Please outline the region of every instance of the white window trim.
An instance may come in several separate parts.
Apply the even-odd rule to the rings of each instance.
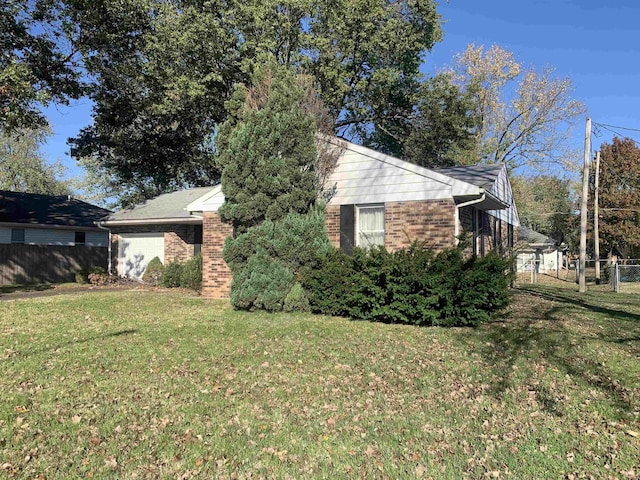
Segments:
[[[382,208],[383,214],[383,228],[380,230],[376,230],[369,233],[382,233],[383,242],[381,246],[384,246],[385,227],[384,217],[385,213],[385,207],[383,202],[378,204],[371,204],[355,205],[355,243],[357,247],[363,247],[360,243],[360,229],[359,222],[360,210],[373,209],[378,209]]]

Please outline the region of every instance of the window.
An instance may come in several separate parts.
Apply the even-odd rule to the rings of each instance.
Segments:
[[[356,206],[356,246],[364,248],[376,245],[384,246],[384,205],[370,205],[366,206]]]
[[[75,232],[75,237],[74,241],[75,245],[84,245],[86,242],[86,232]]]
[[[194,228],[194,255],[200,254],[202,249],[203,233],[203,226],[201,225],[195,225]]]
[[[12,229],[11,232],[11,243],[25,243],[25,229]]]

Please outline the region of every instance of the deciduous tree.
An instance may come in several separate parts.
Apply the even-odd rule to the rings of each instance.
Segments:
[[[600,148],[601,154],[599,188],[600,221],[599,230],[603,246],[603,250],[620,255],[637,257],[640,253],[640,147],[631,139],[621,139],[615,136],[611,144],[603,143]]]
[[[67,103],[69,99],[78,97],[82,92],[76,52],[64,39],[63,32],[65,27],[59,19],[59,0],[4,0],[0,6],[0,29],[2,33],[0,40],[0,127],[5,131],[21,128],[32,129],[44,126],[48,123],[39,108],[52,102]]]
[[[71,193],[68,183],[61,179],[65,169],[59,162],[49,163],[41,156],[40,148],[49,132],[45,127],[35,130],[28,130],[22,129],[5,132],[0,131],[0,189],[23,192],[56,195],[65,195]]]
[[[525,68],[515,58],[512,52],[495,45],[485,50],[483,46],[471,44],[465,51],[457,56],[453,67],[454,79],[459,86],[473,94],[475,112],[480,122],[476,133],[478,150],[477,158],[488,163],[506,163],[511,170],[524,166],[534,167],[541,173],[547,173],[551,165],[570,166],[570,129],[576,119],[585,112],[584,104],[570,97],[574,86],[569,78],[557,78],[550,67],[538,72],[532,68]]]

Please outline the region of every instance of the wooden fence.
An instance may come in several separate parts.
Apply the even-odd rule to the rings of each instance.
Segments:
[[[10,244],[0,244],[0,284],[57,283],[74,281],[76,272],[84,268],[99,266],[106,269],[108,264],[108,249],[104,247],[78,246],[57,246]]]

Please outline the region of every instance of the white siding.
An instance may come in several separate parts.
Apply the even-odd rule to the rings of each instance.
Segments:
[[[108,232],[104,231],[100,232],[86,232],[85,243],[86,246],[95,246],[104,247],[108,246]]]
[[[164,233],[158,232],[156,233],[138,233],[118,234],[119,239],[118,244],[118,260],[117,269],[120,276],[137,279],[141,279],[145,269],[150,260],[157,256],[164,264]]]
[[[502,210],[491,210],[487,212],[493,216],[515,226],[519,226],[519,217],[508,178],[506,167],[503,167],[494,184],[491,190],[491,193],[500,200],[511,206]]]
[[[328,190],[334,189],[335,193],[328,204],[339,205],[365,203],[382,203],[400,201],[430,200],[437,199],[452,198],[452,187],[445,183],[428,178],[415,172],[411,169],[388,163],[382,160],[353,151],[347,150],[339,158],[337,167],[326,183]]]
[[[8,228],[0,227],[0,244],[6,244],[11,243],[11,228]]]
[[[25,228],[25,244],[40,245],[59,245],[63,246],[65,245],[70,246],[74,245],[75,236],[75,232],[71,230],[62,230],[38,228]]]

